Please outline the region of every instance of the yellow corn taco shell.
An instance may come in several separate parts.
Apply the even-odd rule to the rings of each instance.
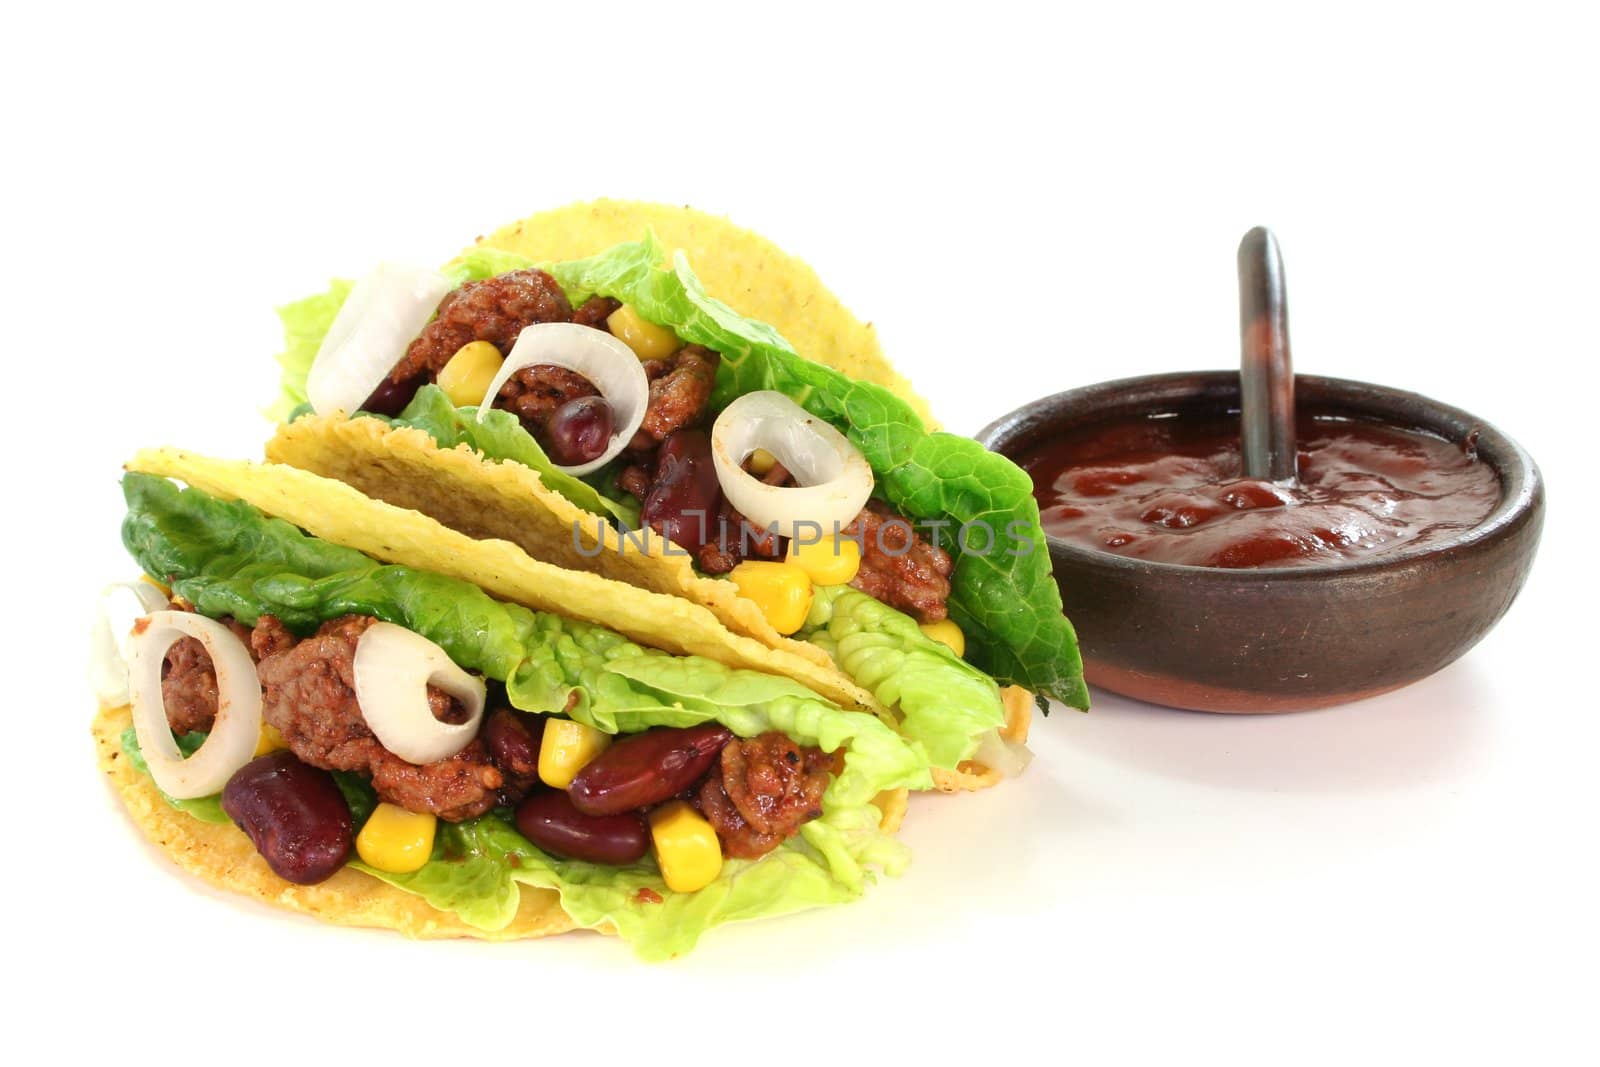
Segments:
[[[132,821],[152,844],[166,853],[179,867],[213,885],[279,907],[297,911],[335,924],[391,929],[416,938],[473,937],[492,941],[541,937],[577,928],[561,908],[557,892],[522,885],[518,912],[506,927],[489,932],[467,925],[451,913],[438,911],[421,899],[347,866],[322,884],[304,886],[287,883],[271,871],[245,834],[232,825],[203,822],[165,803],[149,776],[138,771],[121,750],[119,737],[132,721],[127,707],[102,708],[93,725],[99,766],[119,795]]]
[[[560,907],[558,892],[521,884],[519,910],[508,925],[488,931],[462,922],[456,915],[433,908],[418,896],[396,888],[348,866],[323,883],[307,886],[289,884],[272,872],[246,836],[231,824],[205,823],[173,807],[162,798],[149,775],[136,770],[120,747],[120,735],[132,723],[128,707],[102,708],[92,725],[99,767],[121,799],[130,818],[152,845],[166,853],[181,869],[213,885],[280,908],[301,912],[323,921],[342,925],[388,929],[419,939],[468,937],[496,941],[529,939],[562,933],[579,928]],[[874,801],[883,813],[882,830],[891,833],[899,829],[907,808],[907,790],[886,791]],[[598,932],[615,933],[607,925]]]
[[[308,416],[282,427],[266,447],[266,459],[352,485],[366,495],[423,514],[471,538],[504,540],[517,546],[535,560],[616,580],[656,593],[683,598],[708,610],[720,624],[789,657],[808,661],[819,670],[833,671],[831,657],[815,646],[778,635],[755,603],[740,597],[731,582],[697,576],[686,552],[668,551],[662,537],[624,538],[610,525],[545,487],[538,472],[518,464],[487,461],[466,446],[443,450],[422,430],[390,427],[376,419]],[[615,618],[607,624],[621,629]]]
[[[963,761],[954,771],[934,767],[931,772],[935,788],[942,793],[951,793],[986,789],[998,784],[1004,778],[1000,772],[977,761]],[[1005,714],[1005,724],[999,731],[1001,738],[1025,744],[1030,732],[1035,704],[1034,694],[1019,686],[1002,687],[1001,693]]]
[[[649,228],[669,251],[682,249],[708,292],[743,315],[772,325],[806,358],[829,365],[857,380],[883,385],[906,400],[932,429],[936,428],[926,403],[885,358],[873,326],[856,318],[803,261],[783,251],[772,242],[723,218],[686,207],[617,200],[597,200],[539,213],[479,239],[477,245],[513,252],[543,263],[585,258],[620,243],[637,240]]]
[[[640,643],[680,654],[700,655],[733,666],[789,676],[842,707],[878,712],[883,710],[873,696],[836,669],[824,653],[821,663],[731,631],[706,607],[680,596],[670,596],[536,559],[508,541],[474,538],[442,525],[421,512],[376,500],[340,481],[281,464],[220,460],[172,449],[141,451],[127,466],[128,470],[178,479],[221,499],[240,499],[330,542],[348,546],[382,561],[440,573],[473,583],[497,598],[609,627]]]

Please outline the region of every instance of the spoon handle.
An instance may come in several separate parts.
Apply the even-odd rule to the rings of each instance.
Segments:
[[[1288,327],[1288,312],[1282,257],[1275,237],[1266,227],[1255,227],[1242,238],[1237,257],[1240,299],[1242,452],[1245,477],[1291,484],[1296,478],[1296,461],[1294,381]]]

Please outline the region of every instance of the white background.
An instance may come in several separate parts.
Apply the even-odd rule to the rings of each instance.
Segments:
[[[1594,607],[1591,561],[1597,284],[1596,35],[1576,9],[1328,5],[1072,12],[991,3],[881,13],[869,3],[629,8],[528,3],[342,13],[330,4],[10,11],[0,48],[9,485],[3,536],[8,580],[4,880],[9,1040],[36,1055],[210,1061],[336,1053],[344,1064],[456,1056],[460,1062],[1014,1062],[1593,1062],[1596,971]],[[1036,394],[1134,373],[1228,365],[1237,356],[1233,247],[1251,224],[1272,224],[1286,251],[1299,368],[1418,389],[1490,418],[1535,453],[1551,486],[1546,540],[1529,586],[1498,630],[1451,669],[1402,693],[1331,711],[1256,719],[1171,713],[1100,695],[1091,715],[1059,711],[1036,729],[1037,762],[1022,781],[978,797],[919,799],[906,828],[914,868],[849,907],[713,933],[687,961],[646,968],[616,942],[585,934],[525,945],[425,944],[323,926],[209,893],[142,844],[94,773],[82,650],[93,591],[131,570],[118,545],[118,463],[144,444],[254,456],[269,428],[255,413],[274,393],[275,306],[387,256],[441,262],[478,233],[535,210],[601,194],[682,202],[729,215],[804,256],[863,317],[952,428],[967,433]]]

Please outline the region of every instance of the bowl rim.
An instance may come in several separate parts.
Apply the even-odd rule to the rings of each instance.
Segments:
[[[1205,581],[1253,584],[1264,581],[1304,583],[1326,580],[1330,575],[1357,576],[1387,573],[1463,550],[1487,545],[1511,534],[1543,503],[1543,478],[1532,456],[1511,437],[1477,415],[1416,392],[1357,380],[1295,373],[1295,384],[1353,397],[1379,395],[1390,401],[1416,403],[1443,422],[1452,421],[1472,425],[1480,444],[1488,437],[1500,462],[1490,462],[1501,484],[1501,499],[1481,522],[1440,544],[1402,549],[1359,560],[1335,560],[1324,565],[1224,568],[1148,560],[1080,547],[1044,531],[1046,545],[1052,557],[1132,575],[1210,576]],[[1238,371],[1214,369],[1155,373],[1099,382],[1038,397],[991,421],[974,436],[981,445],[1016,462],[1017,457],[1000,446],[1033,416],[1054,406],[1168,384],[1238,385]],[[1425,426],[1410,426],[1411,430],[1436,433]],[[1046,419],[1047,426],[1061,421]]]

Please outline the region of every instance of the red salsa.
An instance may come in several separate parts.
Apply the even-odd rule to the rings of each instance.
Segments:
[[[1242,477],[1238,414],[1185,415],[1145,417],[1079,429],[1036,446],[1019,460],[1033,480],[1045,531],[1077,546],[1158,562],[1230,568],[1318,565],[1436,543],[1487,518],[1501,497],[1498,477],[1467,448],[1430,435],[1377,423],[1303,414],[1298,425],[1298,485],[1288,487]]]

